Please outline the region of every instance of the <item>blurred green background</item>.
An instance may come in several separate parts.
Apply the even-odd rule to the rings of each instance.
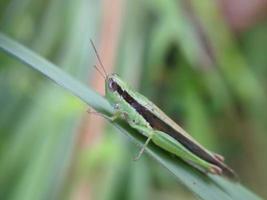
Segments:
[[[104,82],[93,66],[97,61],[89,42],[90,38],[94,40],[108,72],[116,72],[139,91],[147,96],[152,100],[206,147],[225,156],[227,162],[239,175],[242,183],[263,197],[267,198],[267,133],[267,78],[267,6],[264,0],[251,1],[229,0],[219,0],[215,2],[210,0],[199,1],[195,0],[149,0],[145,1],[117,0],[112,1],[80,0],[0,0],[0,30],[62,68],[85,84],[103,94]],[[181,185],[164,169],[145,155],[137,163],[131,160],[139,150],[97,115],[87,113],[88,106],[37,73],[4,54],[0,52],[0,199],[102,199],[106,200],[119,199],[197,199]]]

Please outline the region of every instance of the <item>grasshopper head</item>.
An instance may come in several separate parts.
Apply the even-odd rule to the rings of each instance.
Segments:
[[[127,86],[126,85],[122,80],[117,74],[111,74],[107,76],[105,80],[105,94],[106,98],[110,101],[111,104],[115,104],[121,101],[122,95],[123,95],[123,91],[125,90]]]

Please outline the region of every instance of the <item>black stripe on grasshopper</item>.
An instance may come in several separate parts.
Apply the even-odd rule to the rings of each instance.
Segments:
[[[219,167],[223,170],[224,174],[230,177],[235,177],[235,176],[234,172],[223,163],[219,161],[206,152],[199,146],[193,142],[188,138],[176,130],[159,118],[149,110],[143,106],[136,100],[126,91],[123,90],[115,81],[111,80],[109,82],[109,87],[114,91],[115,91],[130,105],[148,122],[153,129],[161,131],[167,134],[176,140],[180,143],[186,148],[193,153],[204,160]]]

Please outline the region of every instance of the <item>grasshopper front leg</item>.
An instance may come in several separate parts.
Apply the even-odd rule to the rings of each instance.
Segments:
[[[121,111],[117,110],[111,117],[107,117],[107,119],[111,120],[109,121],[114,121],[122,116],[123,113]]]
[[[119,111],[117,111],[111,116],[106,115],[96,111],[92,111],[89,109],[88,108],[87,113],[92,114],[96,114],[103,117],[108,120],[113,121],[114,121],[122,116],[123,113]]]
[[[127,113],[122,111],[118,105],[119,104],[115,104],[114,108],[115,110],[114,114],[111,116],[106,116],[104,117],[111,121],[115,121],[116,119],[121,118],[126,120],[127,116]]]

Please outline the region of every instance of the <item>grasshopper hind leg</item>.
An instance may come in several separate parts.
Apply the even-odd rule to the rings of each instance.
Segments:
[[[204,168],[189,160],[183,159],[185,162],[192,166],[199,171],[205,174],[212,173],[210,174],[221,175],[222,173],[222,169],[214,165],[212,165],[208,168]]]
[[[136,124],[136,123],[131,121],[130,126],[136,129],[140,132],[145,136],[147,137],[146,141],[143,145],[141,149],[137,155],[134,159],[135,161],[139,160],[142,155],[144,152],[149,143],[153,138],[155,133],[154,134],[154,130],[142,125]]]
[[[219,175],[222,174],[222,169],[219,167],[205,161],[193,154],[189,151],[182,145],[178,143],[172,138],[171,138],[163,132],[152,130],[144,126],[141,126],[131,122],[131,126],[139,131],[144,133],[147,137],[147,139],[145,143],[134,160],[139,160],[142,155],[143,154],[145,149],[151,140],[158,146],[167,151],[179,157],[201,171]]]
[[[138,154],[134,159],[134,161],[135,161],[139,160],[143,153],[144,153],[145,149],[149,143],[152,138],[152,136],[151,136],[149,137],[148,137],[146,141],[142,147]]]

